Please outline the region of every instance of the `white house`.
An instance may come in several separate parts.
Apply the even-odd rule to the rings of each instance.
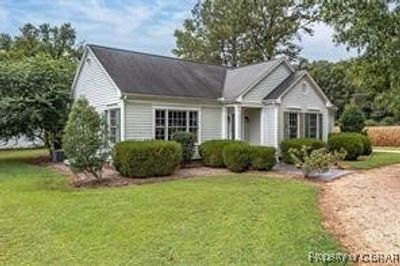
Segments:
[[[284,59],[278,59],[236,68],[229,68],[217,65],[204,64],[173,58],[93,45],[87,45],[73,84],[73,94],[75,98],[84,97],[99,111],[107,116],[112,142],[131,139],[168,139],[174,131],[190,131],[195,135],[198,143],[213,139],[230,139],[245,140],[252,144],[279,147],[280,142],[286,138],[306,137],[327,139],[328,133],[333,130],[335,108],[307,71],[297,71]]]

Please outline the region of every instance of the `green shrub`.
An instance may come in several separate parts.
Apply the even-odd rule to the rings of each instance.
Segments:
[[[250,167],[255,170],[270,170],[275,166],[276,162],[276,149],[272,147],[256,146],[251,146],[250,149]]]
[[[372,143],[368,137],[368,136],[361,134],[359,134],[361,139],[363,143],[363,151],[362,155],[366,155],[366,156],[371,154],[372,152]]]
[[[172,174],[180,164],[182,159],[182,150],[181,145],[173,141],[149,140],[147,141],[127,141],[121,142],[115,145],[114,154],[114,165],[117,171],[122,175],[128,177],[143,177],[164,176]]]
[[[283,141],[282,140],[281,147],[280,145],[281,151],[282,161],[289,164],[293,164],[294,162],[289,152],[290,149],[294,149],[301,150],[303,146],[305,146],[309,147],[309,152],[326,147],[327,147],[326,143],[321,140],[317,139],[305,138],[301,138],[299,139],[287,139]]]
[[[110,156],[107,133],[105,129],[104,122],[93,106],[90,106],[86,99],[77,99],[73,105],[64,130],[63,141],[63,148],[71,166],[75,170],[81,172],[88,172],[101,181],[102,175],[102,170],[104,164]]]
[[[243,143],[239,142],[240,143],[232,143],[223,147],[223,159],[225,166],[229,169],[234,172],[242,172],[248,169],[248,168],[250,161],[250,152],[251,148],[247,143]]]
[[[339,151],[343,148],[347,153],[345,159],[348,160],[357,160],[358,157],[364,153],[364,146],[363,137],[361,134],[349,133],[336,133],[330,135],[328,141],[328,145],[330,150],[335,151]]]
[[[208,140],[210,141],[206,141],[199,146],[199,153],[201,157],[203,164],[207,166],[214,167],[225,167],[225,166],[222,153],[225,146],[230,144],[239,142],[240,143],[244,143],[240,141],[230,140]]]
[[[352,103],[346,105],[343,113],[340,119],[340,126],[341,132],[357,132],[355,133],[361,132],[365,127],[364,119],[365,121],[365,119],[362,111],[358,105]]]
[[[182,158],[183,162],[187,162],[191,161],[192,158],[194,153],[195,144],[195,140],[193,134],[189,132],[180,131],[176,132],[172,135],[172,140],[177,142],[181,145],[182,149]]]

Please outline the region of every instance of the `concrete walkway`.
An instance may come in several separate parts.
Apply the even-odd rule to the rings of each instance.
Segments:
[[[338,169],[336,168],[332,168],[327,171],[328,172],[322,173],[316,173],[311,175],[312,178],[323,181],[331,181],[349,174],[354,173],[354,171]],[[272,169],[280,172],[284,172],[298,176],[302,176],[302,171],[293,165],[291,165],[283,163],[279,163]]]

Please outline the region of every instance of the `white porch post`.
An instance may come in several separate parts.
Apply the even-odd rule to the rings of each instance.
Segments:
[[[261,108],[260,109],[260,145],[265,145],[265,130],[266,130],[264,122],[265,118],[264,119],[266,109],[267,108],[263,107]]]
[[[236,105],[234,106],[235,116],[235,140],[241,140],[242,126],[242,122],[241,107],[240,105]]]
[[[222,123],[221,138],[223,139],[227,139],[227,132],[228,128],[227,121],[227,107],[223,106],[222,109]]]

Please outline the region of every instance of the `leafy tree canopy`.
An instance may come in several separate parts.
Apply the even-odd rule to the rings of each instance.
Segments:
[[[26,57],[19,60],[7,60],[0,62],[0,139],[7,139],[17,136],[25,135],[32,138],[36,137],[43,140],[47,144],[51,151],[60,146],[60,139],[64,124],[67,118],[71,95],[70,94],[71,83],[76,65],[73,61],[61,58],[55,59],[45,55],[39,55],[32,57]]]
[[[46,23],[35,27],[32,23],[27,23],[20,28],[20,34],[13,37],[8,34],[0,34],[0,58],[17,58],[34,56],[38,54],[43,53],[55,58],[78,58],[81,56],[83,49],[82,45],[76,43],[76,33],[74,28],[68,23],[63,24],[60,26],[52,26]]]
[[[192,11],[192,17],[184,21],[183,29],[175,31],[177,48],[172,52],[182,58],[203,62],[221,64],[234,67],[239,65],[264,61],[280,55],[286,56],[290,59],[297,58],[301,49],[294,41],[298,37],[301,30],[311,35],[310,23],[314,20],[316,13],[314,6],[314,1],[292,1],[288,0],[278,1],[255,0],[251,1],[239,0],[234,1],[228,0],[207,0],[199,1]]]

